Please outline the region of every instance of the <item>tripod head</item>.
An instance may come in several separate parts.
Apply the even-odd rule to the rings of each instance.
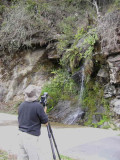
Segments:
[[[48,93],[46,92],[45,91],[42,97],[41,95],[41,98],[40,103],[45,107],[47,103],[47,101]]]

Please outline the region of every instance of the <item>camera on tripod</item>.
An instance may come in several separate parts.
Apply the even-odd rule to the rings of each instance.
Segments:
[[[51,127],[50,123],[48,122],[47,128],[48,132],[48,136],[50,141],[51,149],[52,149],[53,159],[56,160],[56,155],[55,155],[53,143],[54,143],[56,149],[59,159],[60,160],[61,160],[61,158],[58,150],[57,145],[55,141],[55,140]],[[47,102],[48,93],[47,92],[43,92],[45,93],[41,96],[40,102],[43,106],[44,108],[46,106]]]
[[[46,92],[45,91],[42,97],[41,95],[41,98],[40,103],[44,106],[46,106],[47,102],[48,93]]]

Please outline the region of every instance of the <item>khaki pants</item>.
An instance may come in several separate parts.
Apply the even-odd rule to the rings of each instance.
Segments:
[[[18,156],[18,160],[40,160],[40,158],[38,152],[39,152],[38,147],[38,138],[39,138],[38,136],[34,136],[26,133],[24,132],[19,131],[18,139],[19,143]]]

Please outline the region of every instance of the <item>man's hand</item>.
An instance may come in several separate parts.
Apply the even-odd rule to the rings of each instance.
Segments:
[[[44,110],[45,114],[47,111],[47,107],[45,105]]]

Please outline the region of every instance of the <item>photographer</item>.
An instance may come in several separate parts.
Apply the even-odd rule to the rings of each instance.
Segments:
[[[40,160],[40,158],[38,152],[38,138],[40,134],[41,124],[47,124],[48,120],[48,118],[46,114],[46,110],[47,108],[46,106],[43,110],[43,107],[38,100],[40,93],[37,86],[31,85],[27,87],[25,91],[25,101],[19,105],[18,114],[19,132],[19,149],[18,160]]]

